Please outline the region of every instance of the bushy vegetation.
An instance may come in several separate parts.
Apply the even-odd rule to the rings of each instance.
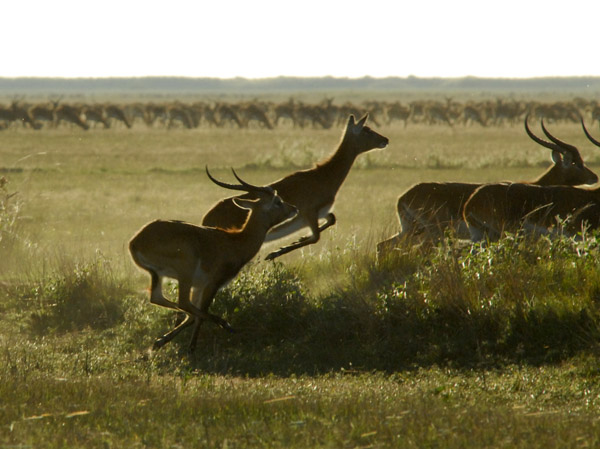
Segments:
[[[4,284],[0,348],[0,394],[9,406],[0,408],[0,442],[78,447],[190,445],[252,447],[258,445],[296,447],[331,445],[399,444],[404,447],[481,445],[526,442],[527,447],[573,447],[576,440],[595,442],[600,438],[596,417],[600,407],[600,385],[596,379],[600,288],[597,235],[581,240],[563,238],[531,241],[515,235],[488,246],[459,247],[451,238],[431,247],[404,246],[379,262],[368,252],[354,247],[313,264],[254,263],[217,295],[212,311],[226,317],[238,332],[232,335],[211,324],[205,324],[196,354],[187,355],[188,332],[154,354],[146,353],[155,338],[174,325],[175,313],[150,306],[147,292],[135,292],[129,279],[118,274],[108,260],[98,255],[88,263],[60,263],[42,276],[24,276],[21,283]],[[336,279],[318,294],[307,287],[306,279],[315,269]],[[552,442],[535,431],[540,423],[545,430],[550,425],[561,437]]]
[[[531,240],[517,234],[488,245],[459,247],[450,238],[433,247],[402,247],[378,262],[368,253],[349,252],[336,261],[338,279],[327,292],[313,293],[304,285],[302,268],[276,263],[251,265],[217,296],[211,310],[227,319],[238,332],[230,336],[211,324],[205,324],[198,354],[190,360],[191,366],[206,372],[250,374],[316,374],[346,369],[397,371],[417,365],[483,366],[525,362],[529,363],[556,362],[596,348],[600,335],[600,276],[598,269],[599,249],[595,234],[580,240],[567,238]],[[128,282],[115,276],[106,258],[98,256],[92,262],[62,265],[54,274],[12,288],[12,302],[27,310],[29,327],[33,338],[88,329],[99,331],[116,328],[121,335],[138,328],[131,341],[140,353],[173,324],[174,316],[167,311],[154,313],[154,321],[143,320],[132,327],[141,314],[127,316],[132,296],[141,303],[147,303],[147,293],[134,294]],[[172,344],[181,354],[185,354],[189,334],[184,334]]]
[[[232,359],[243,360],[247,354],[253,354],[254,364],[241,363],[242,372],[259,370],[278,371],[286,367],[293,372],[312,373],[347,368],[394,371],[416,365],[449,364],[453,366],[499,365],[519,362],[538,363],[564,360],[582,351],[593,351],[598,344],[600,319],[598,259],[599,251],[595,234],[581,240],[564,238],[531,240],[517,234],[486,246],[458,248],[453,240],[447,240],[432,248],[402,248],[378,264],[369,254],[350,253],[339,265],[347,279],[326,294],[311,296],[288,268],[277,265],[261,272],[259,276],[246,274],[220,295],[246,298],[256,304],[229,315],[233,325],[242,327],[246,336],[234,338],[222,347],[238,352]]]
[[[434,249],[431,259],[407,280],[395,283],[378,294],[385,310],[391,312],[395,327],[408,327],[417,335],[408,335],[410,341],[420,341],[412,349],[401,344],[397,349],[433,357],[435,364],[443,360],[473,363],[511,361],[545,362],[563,359],[579,351],[594,348],[598,340],[598,308],[597,287],[600,280],[597,270],[598,249],[594,238],[581,242],[571,239],[533,240],[517,235],[483,247],[478,246],[457,250],[448,241]]]
[[[9,182],[6,177],[2,176],[0,178],[0,250],[1,258],[5,260],[9,258],[11,254],[18,242],[18,235],[19,221],[21,209],[21,204],[17,196],[17,192],[10,191]],[[0,267],[2,266],[2,262],[0,262]]]
[[[87,327],[97,330],[109,328],[121,322],[124,316],[124,306],[123,297],[130,293],[122,280],[116,279],[108,266],[109,261],[99,256],[90,263],[69,263],[65,266],[61,266],[58,272],[47,276],[29,285],[19,296],[19,300],[31,302],[35,309],[30,316],[31,327],[35,334],[44,335],[54,332],[66,332],[80,330]]]

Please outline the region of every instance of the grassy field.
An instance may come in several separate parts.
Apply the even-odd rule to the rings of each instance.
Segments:
[[[335,149],[342,130],[300,130],[281,127],[274,131],[221,129],[169,130],[143,128],[81,131],[64,129],[35,131],[14,128],[0,133],[0,173],[8,182],[1,189],[0,252],[0,447],[528,447],[597,447],[600,439],[600,384],[597,352],[600,339],[600,279],[596,239],[528,242],[516,236],[477,251],[456,247],[451,240],[432,248],[403,247],[395,256],[376,265],[373,246],[380,239],[396,232],[395,201],[401,192],[416,182],[432,180],[488,181],[533,179],[550,165],[549,151],[531,142],[521,126],[504,128],[407,126],[376,129],[391,139],[387,149],[360,156],[338,196],[335,209],[338,222],[316,245],[283,257],[273,264],[261,259],[280,242],[270,243],[239,277],[218,295],[212,310],[226,317],[240,331],[232,336],[207,324],[196,355],[186,355],[187,333],[156,353],[147,353],[154,339],[173,325],[173,315],[148,304],[148,276],[134,268],[126,249],[128,239],[146,222],[161,217],[199,222],[204,212],[227,193],[206,179],[205,164],[222,180],[230,179],[229,166],[253,183],[270,182],[298,168],[306,168]],[[591,168],[600,173],[600,151],[588,143],[577,125],[551,124],[552,133],[578,146]]]

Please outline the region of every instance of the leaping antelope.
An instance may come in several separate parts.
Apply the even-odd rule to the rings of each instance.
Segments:
[[[151,274],[151,303],[186,313],[186,318],[173,329],[155,341],[154,350],[162,347],[188,326],[195,324],[189,348],[190,352],[195,349],[200,326],[204,321],[209,320],[232,332],[230,324],[220,317],[207,312],[217,291],[239,273],[242,267],[254,257],[259,250],[269,229],[275,225],[292,217],[296,212],[295,207],[283,201],[273,188],[253,186],[244,181],[233,171],[239,185],[228,184],[214,179],[206,168],[206,173],[212,182],[224,188],[252,193],[253,199],[235,198],[231,203],[246,214],[247,218],[239,229],[227,230],[195,225],[179,221],[156,220],[144,226],[130,241],[129,248],[132,258],[137,265]],[[177,304],[164,297],[162,291],[162,277],[175,278],[180,286]]]
[[[377,253],[381,254],[397,245],[403,238],[423,233],[429,237],[436,237],[442,234],[445,229],[453,229],[457,237],[468,239],[471,235],[463,217],[463,210],[466,202],[475,191],[484,184],[477,183],[442,182],[429,182],[417,184],[398,197],[397,212],[401,228],[399,233],[377,244]],[[531,139],[542,146],[552,150],[552,157],[553,165],[537,178],[527,183],[534,185],[573,185],[592,184],[598,181],[597,175],[586,167],[577,148],[559,140],[550,134],[541,120],[542,130],[552,142],[546,141],[534,135],[528,125],[528,116],[524,123],[526,132]]]
[[[519,183],[484,184],[474,192],[465,204],[463,214],[473,241],[480,241],[485,238],[496,240],[505,232],[516,232],[520,229],[535,233],[548,233],[557,223],[557,219],[568,220],[571,216],[571,221],[562,232],[581,230],[584,220],[590,227],[598,227],[600,223],[600,187],[593,188],[582,186],[537,186]],[[600,142],[592,138],[581,120],[586,135],[594,145],[600,146]],[[560,142],[557,138],[552,139],[556,142]]]
[[[277,191],[283,200],[298,207],[297,217],[272,228],[264,241],[272,241],[289,235],[306,227],[310,228],[311,234],[301,238],[296,242],[272,252],[267,257],[268,261],[297,249],[318,242],[322,231],[336,223],[336,216],[331,212],[336,195],[358,155],[377,148],[385,148],[389,142],[388,138],[377,133],[365,125],[369,114],[365,114],[357,123],[351,114],[344,133],[336,151],[326,159],[309,169],[297,171],[267,186]],[[247,213],[234,205],[235,198],[256,198],[254,191],[240,197],[223,199],[211,208],[202,219],[202,225],[224,228],[238,228],[246,221]],[[319,219],[325,219],[323,224],[319,225]]]

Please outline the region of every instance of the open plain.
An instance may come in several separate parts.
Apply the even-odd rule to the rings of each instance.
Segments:
[[[600,252],[595,235],[530,242],[514,235],[483,248],[456,246],[451,236],[436,246],[406,244],[384,261],[375,260],[375,243],[397,232],[396,197],[413,184],[424,181],[486,182],[533,179],[550,165],[550,151],[529,140],[521,122],[486,126],[476,123],[393,123],[370,126],[390,139],[389,147],[358,157],[335,202],[336,225],[324,232],[319,243],[266,263],[266,253],[293,239],[269,243],[239,277],[217,295],[211,311],[227,318],[238,332],[230,335],[206,323],[195,354],[187,354],[185,335],[158,352],[148,352],[154,339],[172,327],[175,314],[149,304],[149,277],[134,267],[127,250],[128,239],[147,222],[159,218],[200,222],[204,213],[228,192],[212,184],[205,175],[205,165],[220,179],[231,179],[231,166],[248,182],[265,184],[323,159],[337,147],[343,125],[298,127],[286,122],[272,129],[260,126],[148,126],[144,125],[81,128],[67,125],[38,129],[11,125],[0,131],[0,299],[0,447],[219,447],[403,447],[483,447],[564,448],[597,447],[600,442],[600,271]],[[578,147],[589,168],[600,173],[600,150],[586,139],[578,122],[559,120],[546,123],[553,134]],[[600,128],[587,117],[590,131],[600,139]],[[537,117],[530,126],[542,136]],[[172,297],[177,285],[168,284]]]

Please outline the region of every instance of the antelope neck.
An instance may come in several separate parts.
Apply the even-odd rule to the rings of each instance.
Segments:
[[[351,145],[344,140],[343,140],[336,151],[328,158],[321,163],[317,164],[316,169],[324,173],[328,173],[328,179],[339,179],[341,184],[350,170],[357,156],[351,148],[347,148]]]
[[[247,218],[243,225],[240,229],[226,231],[244,247],[245,250],[247,247],[250,252],[254,251],[254,255],[260,248],[269,229],[269,226],[261,221],[254,211],[249,211]]]

